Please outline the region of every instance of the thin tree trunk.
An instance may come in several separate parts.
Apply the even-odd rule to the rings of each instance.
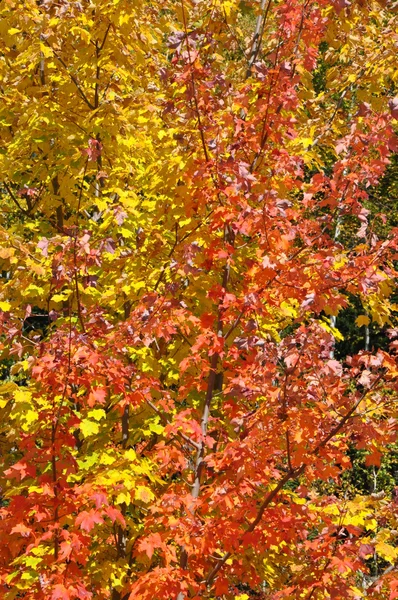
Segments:
[[[201,424],[202,440],[197,451],[194,470],[194,482],[192,488],[192,496],[194,501],[199,497],[204,464],[205,450],[206,450],[205,439],[207,435],[208,425],[212,400],[215,391],[222,391],[223,379],[222,374],[217,374],[217,370],[219,362],[219,354],[216,353],[212,355],[205,399],[202,411]],[[223,329],[222,310],[220,305],[218,310],[217,333],[218,337],[223,337]],[[230,268],[228,264],[223,268],[222,287],[226,291],[230,274]],[[180,567],[186,570],[188,563],[188,552],[182,547],[180,558]],[[233,233],[227,228],[225,234],[225,241],[233,244]],[[177,596],[177,600],[184,600],[184,593],[180,591]],[[194,506],[192,506],[192,512],[194,512]]]

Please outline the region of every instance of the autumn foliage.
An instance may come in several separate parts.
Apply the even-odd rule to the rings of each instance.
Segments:
[[[39,600],[297,599],[398,599],[398,489],[364,494],[346,486],[353,448],[364,453],[366,466],[376,470],[396,439],[398,366],[393,294],[397,275],[398,231],[388,225],[388,215],[370,213],[367,204],[397,149],[397,7],[388,0],[153,0],[3,0],[1,5],[0,214],[1,434],[0,597]],[[370,322],[389,330],[389,345],[338,358],[339,317],[354,297],[363,307],[355,325],[363,330]]]

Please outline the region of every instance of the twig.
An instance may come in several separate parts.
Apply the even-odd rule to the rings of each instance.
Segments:
[[[99,51],[100,53],[104,47],[105,43],[106,43],[107,37],[111,27],[111,23],[109,23],[107,28],[102,42],[98,49]]]
[[[291,460],[290,440],[289,435],[289,430],[286,430],[286,440],[287,456],[289,472],[290,472],[293,470]]]
[[[159,415],[164,424],[169,424],[170,422],[164,413],[157,408],[150,400],[146,400],[147,404]],[[185,434],[179,431],[175,433],[178,435],[197,450],[199,449],[200,445]]]
[[[251,69],[257,57],[260,50],[262,39],[264,33],[265,25],[272,1],[273,0],[269,0],[266,7],[266,0],[262,0],[260,8],[260,13],[257,18],[255,30],[252,42],[251,49],[249,57],[248,66],[246,73],[246,78],[250,77],[251,73]]]
[[[53,53],[56,58],[65,69],[70,77],[72,81],[75,85],[79,94],[84,101],[91,110],[95,110],[95,107],[90,101],[82,89],[78,80],[69,70],[67,65],[64,61],[53,48],[46,39],[43,38],[43,43],[51,49]]]
[[[75,225],[75,232],[73,248],[74,270],[74,275],[76,296],[78,316],[83,331],[85,334],[85,327],[82,315],[81,308],[80,297],[80,293],[78,285],[77,266],[77,249],[78,227],[78,223],[82,197],[85,175],[86,175],[89,157],[87,156],[83,173],[80,189],[76,214]]]
[[[4,181],[3,184],[10,196],[16,205],[19,209],[19,210],[25,214],[28,214],[28,211],[22,207],[11,189],[8,184]]]
[[[302,463],[299,467],[288,471],[275,487],[266,497],[259,508],[255,518],[246,530],[243,535],[247,533],[251,533],[260,522],[266,509],[274,499],[286,483],[290,480],[299,476],[305,471],[306,463]],[[360,398],[324,439],[316,447],[309,455],[317,455],[320,450],[340,431],[348,420],[353,414],[359,405],[369,392],[373,389],[383,376],[382,372],[372,384],[368,390],[362,394]],[[206,585],[209,586],[213,583],[215,577],[232,554],[227,551],[210,572],[205,581]]]
[[[203,149],[206,161],[209,162],[209,157],[203,129],[198,103],[196,92],[196,87],[195,80],[193,72],[193,63],[191,59],[186,18],[184,3],[184,0],[181,0],[182,13],[184,30],[185,34],[188,57],[191,77],[192,89],[193,98],[197,117],[198,123],[198,127],[201,139]]]

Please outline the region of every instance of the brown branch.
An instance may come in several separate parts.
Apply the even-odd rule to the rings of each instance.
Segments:
[[[214,211],[212,208],[204,218],[204,219],[197,224],[193,229],[185,234],[177,241],[177,231],[178,223],[175,224],[176,230],[176,238],[164,264],[161,269],[161,272],[156,283],[154,287],[155,292],[162,281],[165,273],[165,271],[176,248],[178,246],[194,233],[201,227],[202,227],[209,218]]]
[[[162,281],[167,267],[173,254],[175,249],[179,242],[178,241],[178,224],[176,221],[175,226],[175,239],[172,247],[168,255],[167,260],[161,268],[161,271],[157,281],[154,287],[155,292]]]
[[[77,307],[78,317],[83,331],[85,334],[85,328],[84,321],[82,315],[80,299],[80,293],[78,284],[77,261],[77,247],[78,229],[79,215],[80,211],[85,177],[87,170],[89,157],[87,156],[84,168],[80,189],[76,214],[75,225],[75,232],[73,248],[74,272],[74,276],[76,296]]]
[[[290,472],[293,470],[291,460],[291,454],[290,443],[289,430],[286,430],[286,443],[287,457],[289,472]]]
[[[42,264],[40,260],[28,251],[21,245],[19,247],[14,244],[11,242],[9,242],[10,246],[16,250],[18,250],[28,256],[38,264]]]
[[[224,340],[227,340],[229,337],[239,324],[244,314],[245,310],[243,308],[234,322],[224,336]]]
[[[44,58],[42,52],[40,61],[39,70],[40,82],[42,86],[44,86],[46,82],[45,81],[45,63]]]
[[[3,184],[10,196],[13,201],[19,209],[19,210],[25,214],[28,214],[28,211],[22,207],[11,189],[8,184],[4,181],[3,180]]]
[[[165,424],[169,424],[170,422],[165,414],[156,407],[151,401],[147,400],[146,401],[148,405],[149,406],[158,414],[164,425]],[[176,434],[193,447],[198,450],[200,446],[199,445],[198,443],[193,440],[188,436],[182,432],[178,431],[177,430]]]
[[[255,518],[246,530],[243,535],[247,533],[251,533],[260,522],[266,509],[274,499],[286,483],[290,480],[299,476],[305,471],[306,463],[302,463],[299,467],[288,471],[275,487],[266,497],[259,508]],[[368,390],[365,391],[349,411],[343,416],[339,422],[321,442],[316,447],[309,455],[317,455],[320,449],[324,447],[343,427],[348,420],[354,413],[367,394],[377,385],[384,373],[380,373]],[[227,551],[213,568],[208,575],[205,582],[208,587],[213,583],[215,577],[232,554]]]
[[[198,103],[196,91],[196,87],[195,80],[193,72],[193,63],[191,59],[186,18],[184,4],[184,0],[181,0],[182,13],[184,30],[185,34],[188,57],[191,77],[192,89],[192,93],[196,112],[198,123],[198,127],[201,139],[201,141],[206,161],[209,162],[209,156],[205,139],[204,134]]]
[[[337,535],[332,547],[330,555],[327,559],[320,573],[319,580],[321,580],[321,576],[325,573],[331,562],[333,557],[334,557],[339,546],[339,540]],[[337,529],[338,532],[342,527],[343,522],[346,515],[347,514],[346,501],[344,503],[344,509],[340,513],[339,523]],[[311,600],[317,588],[317,585],[313,585],[308,595],[305,600]]]
[[[398,571],[398,565],[396,564],[391,564],[379,575],[373,578],[372,578],[370,586],[366,589],[370,589],[380,582],[381,579],[390,573],[396,571]]]
[[[252,162],[249,170],[252,174],[259,165],[259,160],[262,156],[268,137],[267,125],[269,113],[270,105],[271,94],[278,81],[281,70],[279,67],[275,80],[273,74],[272,77],[267,94],[267,106],[264,118],[263,123],[262,129],[260,137],[260,149],[256,153]],[[274,64],[274,68],[276,67],[278,60],[279,56],[279,52],[281,45],[281,40],[282,34],[280,34],[277,47],[275,60]],[[278,112],[281,110],[282,105],[279,105],[275,112]]]
[[[104,36],[103,40],[101,44],[96,39],[95,46],[95,50],[97,62],[96,71],[96,80],[94,94],[94,107],[97,109],[99,106],[99,85],[100,71],[100,67],[98,63],[102,49],[104,48],[111,25],[110,22]]]
[[[47,40],[43,38],[43,42],[51,49],[53,53],[56,58],[65,69],[72,81],[76,87],[79,94],[84,101],[91,110],[95,110],[95,107],[90,101],[87,97],[82,89],[78,80],[69,70],[67,65],[64,60],[60,57]]]
[[[250,77],[251,73],[251,69],[257,57],[260,50],[266,22],[271,5],[272,0],[268,0],[267,7],[266,4],[266,0],[262,0],[260,8],[260,13],[257,18],[255,30],[252,42],[251,49],[249,57],[248,66],[246,73],[246,78]]]
[[[308,6],[310,0],[306,0],[306,1],[303,6],[302,11],[301,17],[298,34],[293,55],[296,56],[298,51],[301,38],[303,30],[305,16],[305,12]],[[296,69],[296,64],[298,63],[295,63],[292,70],[292,77],[294,76]]]
[[[123,414],[122,417],[122,446],[124,450],[126,448],[129,437],[130,432],[129,431],[129,405],[127,404],[124,408]]]
[[[63,233],[64,229],[64,219],[63,208],[62,204],[59,204],[56,209],[56,219],[55,224],[58,232]],[[55,196],[59,196],[60,184],[59,185],[58,175],[55,175],[52,180],[53,192]]]
[[[51,445],[51,454],[52,476],[53,487],[54,501],[54,560],[57,561],[59,553],[59,544],[58,527],[59,515],[58,496],[57,477],[56,456],[55,451],[56,429],[56,424],[52,424]]]
[[[96,110],[99,106],[99,85],[100,71],[100,67],[101,66],[97,65],[96,70],[96,78],[94,94],[94,106]],[[98,58],[98,53],[97,56]]]
[[[274,489],[270,491],[260,506],[255,518],[246,530],[245,533],[251,533],[261,520],[266,509],[286,483],[291,479],[300,475],[305,470],[305,465],[302,466],[285,474],[285,475],[279,482]],[[205,581],[206,585],[210,586],[214,580],[215,577],[231,555],[231,552],[226,552],[216,565],[213,568],[208,575]]]
[[[330,432],[318,445],[313,452],[313,454],[317,454],[321,448],[325,447],[328,442],[341,430],[346,423],[354,414],[356,410],[360,404],[365,398],[375,387],[379,382],[383,376],[385,372],[381,372],[376,378],[371,385],[360,397],[357,401],[347,413],[343,416],[339,422]]]
[[[210,415],[210,408],[214,393],[216,389],[222,390],[222,379],[217,379],[217,367],[219,359],[219,355],[216,351],[212,356],[210,366],[210,370],[204,405],[203,405],[201,422],[202,440],[197,454],[194,475],[194,484],[192,490],[192,495],[195,500],[199,497],[201,480],[201,476],[204,464],[203,460],[205,449],[205,438],[207,434],[208,422]],[[219,337],[223,337],[223,325],[221,303],[220,301],[218,309],[217,334]],[[226,291],[229,280],[230,270],[229,265],[225,265],[223,270],[222,287]],[[225,235],[227,241],[229,236],[229,231],[226,230]]]
[[[100,53],[103,49],[105,45],[107,38],[109,32],[111,27],[111,23],[109,23],[107,28],[102,42],[100,46],[99,45],[98,50]]]
[[[219,355],[216,351],[211,357],[210,366],[210,370],[208,378],[206,393],[202,410],[201,425],[202,439],[197,450],[193,474],[194,478],[194,482],[192,486],[192,497],[194,501],[199,497],[201,485],[201,479],[204,466],[204,459],[206,446],[205,439],[207,435],[208,423],[210,416],[210,410],[215,390],[221,390],[223,384],[222,377],[217,377],[217,368],[219,360]],[[223,337],[223,325],[221,301],[220,300],[218,307],[217,336]],[[228,263],[223,267],[222,287],[226,292],[230,274],[230,267]],[[188,555],[185,548],[182,547],[180,555],[180,567],[186,570],[188,562]],[[233,234],[229,227],[226,227],[224,233],[224,241],[233,243]],[[184,600],[184,593],[180,591],[177,596],[177,600]],[[192,513],[194,511],[192,504]]]
[[[320,141],[322,137],[323,133],[329,131],[333,122],[344,99],[348,91],[352,90],[356,82],[353,82],[344,88],[336,104],[334,111],[326,124],[323,132],[319,134],[310,147],[312,148],[317,145]],[[359,73],[356,81],[362,78],[365,73],[365,69],[362,69]]]

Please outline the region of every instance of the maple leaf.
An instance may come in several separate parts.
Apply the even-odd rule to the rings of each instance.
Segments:
[[[88,148],[83,149],[82,152],[83,154],[87,154],[88,158],[92,161],[96,161],[101,155],[103,147],[101,143],[97,140],[92,138],[90,138],[88,142]]]
[[[20,523],[12,528],[10,532],[11,534],[15,533],[19,533],[22,537],[29,537],[32,531],[29,527],[22,523]]]
[[[135,489],[135,498],[145,503],[149,503],[154,497],[154,495],[152,491],[148,488],[143,486],[137,486]]]
[[[83,511],[77,516],[75,520],[75,524],[85,531],[90,532],[96,524],[100,524],[103,523],[103,519],[100,513],[96,509],[92,509],[89,511]]]
[[[15,464],[4,472],[5,475],[11,478],[20,478],[21,480],[28,476],[34,476],[35,470],[33,466],[26,463],[26,461],[20,461]]]
[[[164,543],[159,533],[153,533],[141,540],[139,544],[139,550],[146,553],[149,559],[151,559],[155,550],[164,547]]]
[[[106,389],[102,388],[94,388],[90,391],[88,399],[88,404],[90,407],[94,407],[96,403],[101,404],[101,405],[105,403],[105,401],[107,393]]]
[[[179,599],[236,595],[240,600],[269,592],[274,598],[345,597],[388,593],[392,571],[367,587],[367,558],[375,553],[393,566],[396,494],[362,496],[363,478],[376,464],[378,481],[390,480],[397,381],[396,341],[389,348],[378,330],[395,329],[394,283],[397,278],[398,233],[394,227],[394,183],[397,101],[391,94],[396,48],[394,10],[387,2],[284,2],[227,0],[213,3],[210,17],[208,1],[147,3],[93,0],[86,12],[79,2],[8,2],[0,4],[2,51],[0,281],[2,470],[0,480],[7,500],[0,508],[0,534],[11,542],[0,547],[0,574],[5,600],[31,593],[38,599],[130,597]],[[141,552],[125,574],[124,556]]]
[[[59,556],[60,560],[64,560],[69,558],[73,550],[72,545],[67,541],[65,541],[60,544],[60,549]]]
[[[124,527],[126,526],[126,522],[124,517],[120,511],[114,507],[110,506],[106,508],[105,512],[106,514],[111,520],[113,522],[117,521]]]
[[[69,600],[70,596],[69,592],[68,591],[63,584],[58,584],[54,586],[51,597],[51,600]]]
[[[374,465],[376,466],[380,466],[381,461],[383,454],[377,449],[373,447],[372,446],[370,453],[366,456],[365,461],[366,466],[370,466]]]

